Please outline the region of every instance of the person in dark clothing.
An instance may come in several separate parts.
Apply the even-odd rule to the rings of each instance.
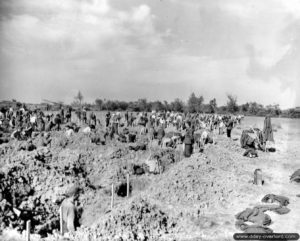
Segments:
[[[154,134],[155,130],[154,127],[150,121],[147,123],[147,131],[149,138],[149,139],[151,142],[154,138]]]
[[[111,116],[110,112],[108,112],[105,117],[106,123],[106,127],[108,127],[110,123],[110,120]]]
[[[128,122],[129,120],[129,114],[127,110],[125,113],[125,118],[127,126],[128,128],[129,124]]]
[[[264,140],[266,141],[270,141],[274,142],[273,132],[271,123],[271,119],[270,116],[266,116],[264,122],[263,132]]]
[[[82,119],[82,114],[80,110],[77,110],[76,114],[79,122],[80,124]]]
[[[158,128],[157,133],[158,145],[161,145],[162,144],[162,140],[165,135],[165,131],[162,124],[161,126],[160,124],[159,130]]]
[[[62,123],[61,117],[60,114],[57,114],[54,119],[54,123],[56,124],[56,130],[59,131],[61,129],[60,126]]]
[[[146,127],[149,121],[148,116],[147,118],[147,114],[146,112],[144,118],[145,125]]]
[[[63,107],[60,111],[61,122],[64,123],[65,116]]]
[[[184,155],[185,157],[189,157],[191,156],[193,152],[194,138],[194,134],[192,128],[190,127],[190,123],[186,123],[186,132],[184,140]]]
[[[144,127],[146,126],[144,125],[146,125],[144,116],[141,116],[139,120],[139,123],[138,124]]]
[[[37,120],[37,131],[41,132],[45,130],[45,123],[42,117],[39,117]]]
[[[82,119],[84,124],[87,124],[87,114],[86,110],[83,110],[82,113]]]
[[[96,126],[97,122],[96,120],[96,116],[94,112],[91,112],[90,115],[90,122],[89,120],[90,123],[88,124]]]
[[[130,113],[130,116],[128,118],[128,126],[132,126],[133,124],[134,119],[133,114],[134,113]]]
[[[118,129],[119,123],[119,116],[115,114],[113,114],[112,121],[112,126],[110,134],[110,138],[112,139],[116,133],[117,136],[118,135],[119,135]]]
[[[72,187],[67,195],[67,198],[62,202],[61,207],[62,211],[63,227],[63,231],[70,232],[74,232],[79,225],[79,219],[78,210],[75,203],[78,198],[79,188],[77,187]]]
[[[66,118],[66,122],[70,122],[71,120],[71,108],[67,108],[69,109],[67,110],[65,118]]]
[[[45,131],[48,132],[52,130],[55,125],[53,121],[51,119],[45,126]]]
[[[234,123],[231,117],[229,117],[228,121],[226,123],[227,137],[230,138],[231,138],[231,132],[234,126]]]
[[[241,147],[247,149],[256,149],[255,140],[256,142],[255,138],[253,138],[249,135],[250,131],[244,130],[242,133],[240,141]]]

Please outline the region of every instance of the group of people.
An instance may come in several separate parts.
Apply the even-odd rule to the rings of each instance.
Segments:
[[[272,142],[274,143],[273,131],[271,123],[271,118],[270,116],[266,116],[264,121],[264,125],[262,130],[258,128],[252,128],[252,127],[249,129],[243,130],[240,140],[241,147],[245,149],[244,156],[253,157],[257,157],[258,155],[257,150],[263,151],[266,152],[272,152],[277,151],[272,147],[268,147],[267,144]]]
[[[40,134],[45,137],[45,143],[50,143],[48,134],[53,131],[58,131],[65,132],[69,137],[80,130],[91,135],[91,142],[105,144],[107,139],[131,143],[137,143],[139,139],[147,140],[147,143],[143,142],[143,148],[130,147],[130,150],[144,150],[148,143],[151,146],[155,139],[160,148],[169,147],[175,148],[180,144],[184,146],[183,153],[185,157],[190,157],[197,146],[202,152],[205,144],[214,142],[213,133],[216,132],[221,136],[226,129],[227,138],[230,138],[232,129],[241,122],[242,116],[211,114],[189,113],[170,112],[168,111],[159,112],[153,111],[149,113],[142,112],[138,113],[128,112],[122,113],[118,112],[112,113],[108,111],[105,115],[103,124],[93,111],[88,112],[85,108],[75,111],[71,107],[62,108],[55,113],[45,112],[39,109],[30,110],[24,105],[20,108],[3,108],[0,112],[0,144],[8,142],[12,139],[21,140],[31,140],[35,135]],[[78,196],[78,188],[70,191],[69,195],[62,204],[63,218],[66,225],[65,229],[71,231],[75,230],[76,208],[75,201]],[[101,139],[97,134],[102,133]]]
[[[153,111],[150,113],[143,112],[134,114],[126,112],[122,116],[120,112],[113,113],[107,112],[105,116],[105,126],[110,134],[108,135],[112,138],[116,136],[118,137],[124,134],[118,130],[120,127],[124,127],[125,129],[133,127],[139,127],[139,131],[140,135],[147,135],[150,143],[156,138],[159,146],[175,147],[179,144],[184,143],[184,156],[189,157],[193,152],[195,144],[201,151],[206,143],[212,143],[213,141],[212,132],[217,131],[221,136],[226,128],[227,137],[231,139],[231,134],[233,127],[241,122],[242,116],[210,114],[211,115],[195,113],[178,113],[166,111],[164,112],[159,112]],[[172,136],[168,136],[167,130],[174,130]]]
[[[0,111],[0,131],[10,133],[9,137],[4,135],[0,136],[0,143],[8,142],[10,138],[21,140],[26,140],[31,138],[33,134],[54,131],[67,130],[68,136],[77,131],[83,126],[87,126],[86,132],[92,132],[95,134],[93,138],[100,139],[96,135],[100,133],[102,137],[101,143],[104,144],[107,138],[119,140],[129,139],[129,135],[138,134],[143,135],[147,135],[151,144],[154,139],[157,139],[160,146],[165,145],[175,147],[179,143],[183,143],[186,145],[185,154],[188,158],[192,152],[190,145],[194,146],[195,143],[200,145],[211,141],[212,137],[211,133],[217,130],[221,136],[226,128],[227,137],[231,138],[231,132],[235,125],[241,122],[242,116],[211,114],[189,113],[170,112],[168,111],[159,112],[153,111],[149,113],[142,112],[138,113],[128,112],[122,113],[118,112],[112,113],[108,111],[105,115],[104,126],[93,111],[89,112],[84,108],[83,109],[74,111],[71,107],[62,108],[56,113],[46,113],[39,109],[31,110],[27,109],[25,105],[20,108],[15,110],[11,107]],[[171,137],[166,137],[166,129],[174,129],[175,135]],[[203,131],[201,135],[195,133]]]

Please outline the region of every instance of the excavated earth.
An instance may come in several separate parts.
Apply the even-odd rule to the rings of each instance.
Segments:
[[[1,240],[23,240],[26,220],[32,220],[31,240],[74,240],[79,241],[112,240],[233,240],[233,234],[241,231],[236,229],[234,215],[248,207],[259,203],[263,196],[270,193],[285,195],[290,198],[290,214],[283,218],[276,216],[272,217],[273,222],[271,228],[276,232],[300,230],[299,209],[300,198],[295,197],[300,193],[299,185],[288,182],[288,175],[299,166],[297,162],[280,162],[286,158],[293,159],[283,147],[286,140],[282,139],[275,154],[259,152],[259,157],[255,159],[243,157],[244,150],[240,148],[239,139],[243,126],[234,130],[232,140],[218,134],[214,134],[215,143],[206,145],[203,153],[196,151],[191,158],[183,158],[181,145],[175,149],[160,149],[155,142],[145,150],[136,151],[128,149],[131,144],[110,141],[104,145],[93,144],[89,135],[80,132],[68,137],[62,132],[52,132],[50,136],[51,142],[47,145],[40,145],[42,137],[38,135],[33,140],[32,144],[35,148],[27,148],[29,144],[24,141],[13,141],[0,145],[0,186],[2,193],[0,205]],[[68,190],[75,184],[81,188],[79,202],[81,213],[81,227],[75,232],[64,238],[58,235],[59,223],[59,206]],[[156,174],[146,172],[145,163],[155,157],[159,159],[162,171]],[[253,173],[256,168],[262,168],[266,185],[259,187],[253,184]],[[113,209],[111,209],[111,187],[114,183],[115,200]],[[130,179],[130,192],[127,198],[126,177],[129,173]],[[279,129],[276,135],[284,137],[285,131]],[[135,170],[136,166],[144,170],[138,174]],[[13,207],[21,211],[19,218]],[[284,224],[290,219],[289,228]],[[294,159],[299,152],[293,151]],[[23,232],[22,236],[12,230]]]

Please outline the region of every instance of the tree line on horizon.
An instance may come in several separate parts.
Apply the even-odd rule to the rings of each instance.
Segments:
[[[120,111],[143,112],[149,112],[153,110],[158,111],[170,111],[179,112],[200,113],[215,114],[213,113],[225,114],[229,113],[256,116],[263,116],[270,115],[275,117],[300,118],[300,108],[293,108],[285,110],[281,110],[279,104],[264,106],[256,102],[248,102],[244,104],[238,105],[236,96],[229,94],[227,96],[227,101],[226,105],[218,106],[215,98],[211,99],[205,104],[203,95],[196,96],[194,92],[191,94],[186,102],[178,98],[170,102],[157,100],[155,101],[149,101],[145,98],[138,99],[137,101],[131,101],[109,100],[97,98],[93,104],[83,102],[84,97],[80,91],[79,91],[70,106],[74,109],[79,109],[84,107],[88,110],[99,111]],[[33,106],[52,111],[54,111],[59,109],[65,106],[62,102],[55,105],[49,105],[43,106],[43,104]],[[1,108],[9,105],[10,101],[2,101]],[[10,103],[14,103],[17,107],[23,104],[13,99]]]
[[[205,113],[212,114],[217,113],[224,114],[228,113],[249,115],[258,116],[263,116],[267,115],[300,118],[300,112],[299,116],[290,110],[282,111],[278,104],[264,106],[256,102],[248,102],[239,106],[237,102],[237,97],[231,94],[227,95],[227,104],[219,107],[217,104],[216,98],[214,98],[205,103],[203,95],[196,96],[195,93],[191,93],[191,94],[186,102],[178,98],[170,102],[157,100],[155,101],[149,101],[145,98],[138,99],[137,101],[131,101],[109,100],[98,98],[96,99],[94,104],[84,104],[89,110],[106,111],[128,111],[137,112],[164,111],[184,112],[195,113]],[[76,106],[81,105],[83,100],[83,96],[80,91],[71,105]]]

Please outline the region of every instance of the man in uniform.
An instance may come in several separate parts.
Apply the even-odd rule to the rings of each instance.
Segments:
[[[234,126],[234,124],[233,119],[230,115],[229,118],[227,122],[226,123],[227,137],[230,138],[231,138],[231,132]]]
[[[78,199],[79,189],[77,186],[73,186],[69,191],[66,196],[67,196],[66,200],[65,198],[61,205],[62,212],[63,226],[63,231],[66,232],[74,232],[79,225],[78,218],[78,212],[77,208],[75,204],[77,199]]]

